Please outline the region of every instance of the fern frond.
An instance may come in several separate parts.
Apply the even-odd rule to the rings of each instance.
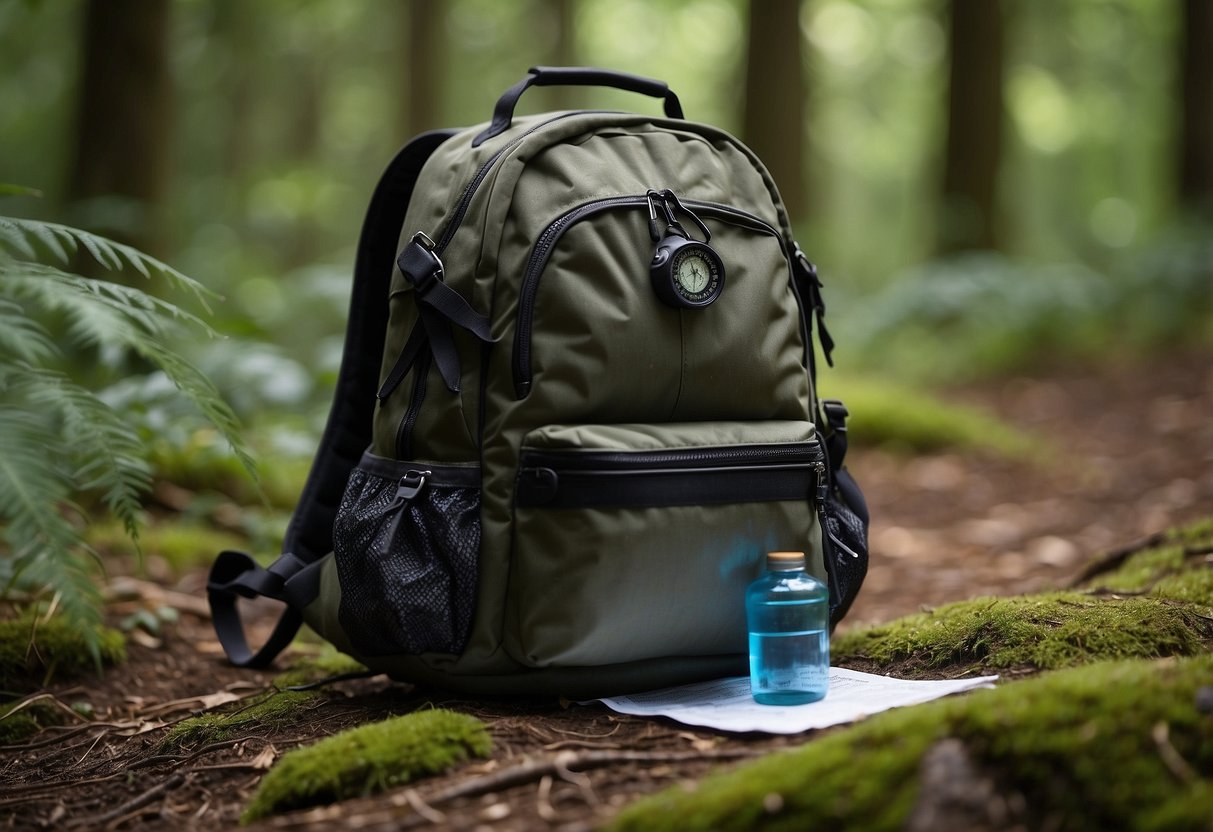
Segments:
[[[24,308],[19,304],[8,298],[0,297],[0,357],[10,356],[18,360],[33,364],[42,363],[59,354],[59,349],[42,326],[30,319]]]
[[[61,311],[67,315],[79,340],[90,345],[126,347],[135,334],[131,329],[131,324],[147,335],[162,339],[174,335],[187,326],[192,326],[208,337],[217,337],[216,333],[200,318],[167,301],[130,286],[84,277],[42,264],[10,261],[0,261],[0,291],[12,297],[29,299],[45,309]]]
[[[71,269],[73,257],[83,248],[100,265],[108,270],[121,273],[135,272],[146,278],[161,278],[176,288],[189,292],[210,312],[207,299],[218,297],[214,292],[168,265],[132,247],[89,232],[56,223],[0,216],[0,252],[16,260],[29,263],[43,263]]]
[[[219,432],[227,442],[245,470],[255,483],[259,482],[255,461],[239,436],[240,424],[239,419],[222,397],[211,381],[192,363],[155,341],[150,341],[137,348],[142,356],[158,367]]]
[[[56,457],[59,437],[51,425],[35,413],[6,407],[0,413],[0,498],[0,518],[3,522],[5,539],[14,561],[12,585],[37,590],[53,587],[63,614],[80,629],[94,655],[99,656],[97,643],[100,623],[100,595],[92,566],[99,560],[63,513],[64,507],[70,507],[71,475]]]
[[[116,412],[93,393],[80,386],[58,371],[16,364],[10,371],[9,392],[23,398],[46,418],[53,420],[59,428],[59,443],[74,466],[73,479],[76,490],[98,490],[111,513],[121,521],[129,537],[138,546],[141,504],[140,495],[148,491],[152,483],[150,467],[144,460],[144,444],[136,431]]]

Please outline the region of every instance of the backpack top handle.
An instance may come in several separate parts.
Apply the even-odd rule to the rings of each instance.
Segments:
[[[677,119],[685,118],[677,95],[663,81],[606,69],[587,67],[551,67],[539,66],[530,68],[523,79],[505,91],[495,105],[491,124],[473,139],[472,146],[476,147],[510,128],[515,108],[522,94],[532,86],[596,86],[609,87],[663,99],[666,117]]]

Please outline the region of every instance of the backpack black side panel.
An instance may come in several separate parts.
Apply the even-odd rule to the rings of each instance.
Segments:
[[[306,483],[285,535],[284,551],[293,553],[304,562],[313,562],[332,550],[332,525],[349,475],[372,440],[372,422],[383,343],[388,323],[387,295],[395,262],[397,241],[418,174],[434,149],[459,131],[451,129],[425,132],[408,143],[389,164],[372,197],[362,229],[356,259],[350,307],[340,372],[328,420]]]
[[[215,631],[230,661],[238,666],[265,667],[290,643],[302,622],[301,609],[314,597],[318,587],[316,568],[308,569],[332,549],[333,524],[349,475],[371,441],[381,353],[388,323],[387,298],[394,266],[397,242],[418,175],[433,151],[458,130],[437,130],[418,135],[399,152],[386,169],[373,194],[361,232],[355,266],[348,321],[339,376],[326,427],[302,494],[286,532],[283,553],[269,568],[262,568],[245,552],[222,551],[210,570],[207,590]],[[236,597],[269,597],[288,603],[267,642],[254,651],[247,643]]]

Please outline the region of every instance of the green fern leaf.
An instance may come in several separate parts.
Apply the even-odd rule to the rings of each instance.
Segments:
[[[44,263],[70,269],[72,257],[83,247],[95,261],[108,270],[121,273],[134,271],[146,278],[156,277],[163,279],[176,288],[190,292],[209,312],[208,299],[218,297],[215,293],[172,267],[130,246],[113,241],[101,236],[60,224],[0,216],[0,252],[20,261]]]
[[[14,301],[0,297],[0,364],[8,356],[32,364],[42,363],[59,354],[59,350],[45,329],[29,318],[24,308]]]
[[[138,546],[141,504],[139,496],[150,489],[152,482],[150,469],[144,459],[144,445],[138,434],[113,410],[94,394],[80,387],[63,374],[52,370],[17,366],[20,375],[16,383],[9,385],[10,393],[24,397],[34,410],[56,419],[62,430],[60,440],[66,448],[66,453],[76,466],[73,475],[75,489],[87,491],[99,490],[110,512],[121,521],[129,537]]]
[[[100,595],[93,566],[97,561],[96,555],[81,538],[65,512],[70,509],[71,477],[54,453],[60,439],[55,430],[35,413],[8,408],[0,412],[0,446],[6,450],[0,457],[0,516],[3,520],[5,538],[14,561],[10,587],[37,591],[52,586],[64,616],[80,628],[95,656],[99,658]]]

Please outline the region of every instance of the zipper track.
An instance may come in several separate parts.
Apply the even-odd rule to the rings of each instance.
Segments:
[[[612,112],[603,110],[580,110],[562,113],[538,123],[512,139],[492,154],[481,166],[464,187],[459,199],[434,248],[434,253],[439,256],[443,253],[462,223],[478,189],[496,164],[501,159],[525,139],[539,130],[563,119],[582,114]],[[411,457],[412,434],[426,393],[426,378],[431,364],[428,360],[416,368],[416,378],[408,407],[397,429],[397,453],[402,459]]]
[[[818,493],[826,475],[824,455],[818,441],[781,444],[679,449],[634,452],[569,450],[523,451],[515,489],[515,504],[520,507],[586,508],[623,507],[648,508],[683,505],[706,505],[798,499],[814,500],[814,483]]]
[[[604,467],[629,472],[633,469],[650,471],[663,470],[673,471],[690,470],[721,464],[780,462],[788,460],[810,464],[820,461],[824,458],[819,444],[815,441],[783,444],[676,449],[644,451],[544,450],[523,450],[522,465],[529,468],[548,467],[563,473],[593,473]]]
[[[586,218],[609,210],[647,205],[647,195],[626,195],[596,199],[579,205],[564,213],[547,226],[536,241],[525,270],[520,290],[518,314],[513,355],[513,373],[516,397],[521,400],[528,395],[531,387],[530,349],[534,308],[539,281],[549,259],[552,250],[568,228]],[[684,199],[683,204],[700,212],[732,224],[769,234],[782,241],[782,235],[774,226],[755,215],[727,205],[712,202]]]
[[[425,399],[429,371],[432,363],[432,358],[428,353],[414,365],[415,377],[408,407],[398,427],[396,442],[397,458],[405,460],[412,458],[412,438],[421,407]]]
[[[536,124],[511,140],[495,152],[484,162],[464,188],[453,212],[435,245],[434,253],[440,256],[448,245],[461,224],[476,192],[490,171],[501,158],[525,139],[537,131],[555,122],[574,116],[589,113],[603,113],[611,111],[587,110],[578,110],[559,114]]]

